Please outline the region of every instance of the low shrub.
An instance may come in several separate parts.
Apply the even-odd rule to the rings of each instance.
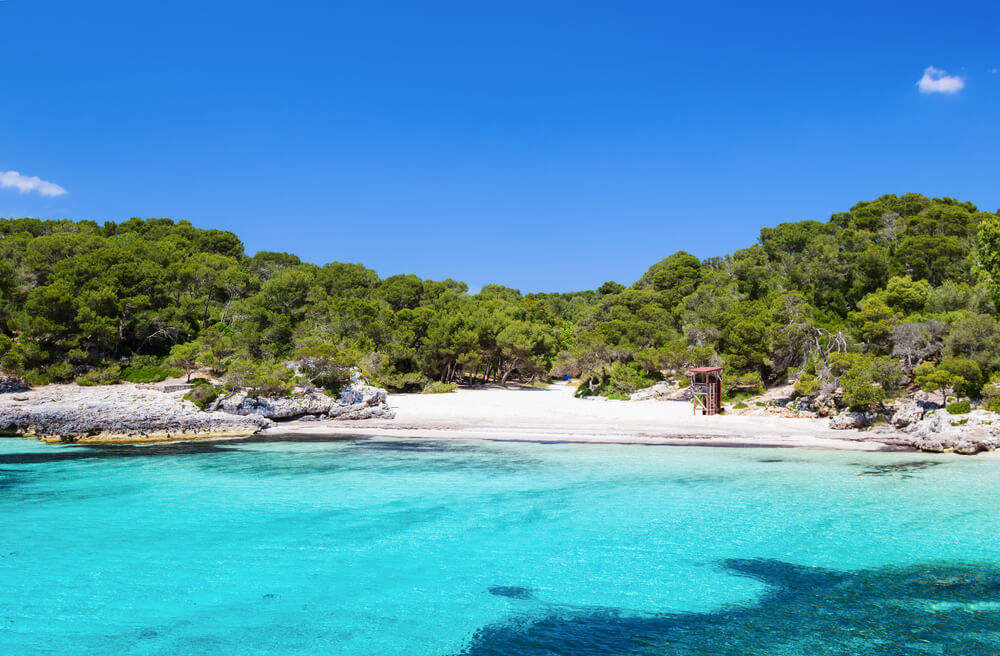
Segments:
[[[949,414],[956,415],[969,413],[971,409],[971,405],[969,401],[956,401],[958,402],[951,403],[946,406],[946,409]]]
[[[194,385],[190,391],[185,394],[183,398],[195,404],[199,409],[204,410],[212,403],[217,400],[223,390],[223,386],[218,386],[212,385],[206,381],[205,383]]]
[[[761,394],[765,392],[765,387],[760,375],[758,372],[754,371],[736,376],[727,376],[723,383],[723,392],[728,395],[743,394],[754,396]]]
[[[390,391],[401,392],[420,392],[430,381],[422,374],[418,372],[412,372],[410,373],[398,373],[382,374],[376,378],[374,382]]]
[[[609,368],[608,385],[609,395],[627,399],[630,395],[640,389],[652,386],[658,380],[633,363],[616,363]]]
[[[18,351],[11,350],[0,356],[0,370],[11,375],[23,375],[26,371],[26,363],[24,358]]]
[[[51,380],[46,374],[36,370],[33,370],[26,373],[25,380],[31,387],[41,387],[50,384]]]
[[[829,359],[831,372],[839,378],[842,403],[854,411],[865,411],[891,397],[897,392],[904,379],[903,373],[899,362],[887,356],[875,356],[858,353],[833,353]]]
[[[991,397],[985,399],[982,404],[982,408],[988,411],[995,412],[1000,412],[1000,397]]]
[[[745,409],[749,407],[746,403],[742,402],[738,402],[731,407],[734,409]]]
[[[45,372],[46,376],[53,381],[58,382],[67,382],[73,379],[75,375],[75,370],[72,364],[68,362],[58,362],[46,367]]]
[[[803,372],[799,377],[793,387],[795,396],[800,397],[808,397],[816,395],[820,392],[822,385],[822,381],[815,375]]]
[[[125,367],[121,372],[121,379],[130,382],[143,384],[160,382],[171,376],[171,371],[164,367],[157,365],[141,366],[143,367],[129,366]]]
[[[424,386],[422,393],[427,394],[450,393],[456,391],[458,386],[454,383],[442,383],[437,381],[433,381]]]
[[[633,392],[646,387],[650,387],[657,382],[658,378],[643,370],[634,363],[613,363],[605,372],[598,385],[592,391],[590,387],[590,380],[596,380],[596,376],[584,378],[575,395],[580,398],[593,395],[606,397],[612,399],[628,400]]]
[[[66,356],[69,361],[74,364],[85,364],[88,360],[88,354],[81,349],[75,348],[76,349],[71,349],[67,352]]]
[[[121,380],[121,371],[119,366],[115,365],[102,369],[93,369],[77,377],[74,381],[81,386],[110,385],[119,383]]]
[[[293,376],[292,371],[280,364],[268,363],[257,363],[247,360],[239,360],[231,363],[224,378],[226,388],[230,390],[244,389],[249,396],[287,396],[291,394],[294,388],[291,381]]]

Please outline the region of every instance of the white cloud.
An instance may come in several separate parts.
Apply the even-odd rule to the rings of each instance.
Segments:
[[[933,66],[930,66],[925,69],[923,76],[917,83],[921,93],[939,93],[952,94],[956,93],[966,85],[962,77],[949,75],[944,71]]]
[[[16,171],[0,171],[0,187],[5,188],[14,188],[23,193],[35,191],[44,196],[61,196],[68,192],[59,185],[43,180],[36,176],[25,176]]]

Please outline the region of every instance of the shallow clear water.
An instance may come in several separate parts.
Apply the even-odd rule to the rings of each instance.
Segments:
[[[107,654],[804,654],[998,654],[1000,641],[1000,461],[942,456],[791,450],[381,440],[291,441],[139,447],[74,447],[3,438],[0,442],[0,653]]]

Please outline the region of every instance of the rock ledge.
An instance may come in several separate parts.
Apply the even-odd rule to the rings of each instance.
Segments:
[[[270,425],[270,421],[262,417],[240,417],[218,412],[202,412],[193,404],[181,398],[183,393],[167,394],[129,384],[110,386],[80,387],[74,385],[51,385],[20,394],[0,394],[0,435],[28,436],[54,442],[146,442],[223,437],[237,437],[251,435]]]

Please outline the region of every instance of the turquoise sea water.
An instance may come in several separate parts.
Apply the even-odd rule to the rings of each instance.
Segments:
[[[919,454],[370,439],[287,441],[136,447],[55,446],[4,438],[0,442],[0,654],[376,654],[380,655],[525,654],[1000,654],[1000,461]]]

